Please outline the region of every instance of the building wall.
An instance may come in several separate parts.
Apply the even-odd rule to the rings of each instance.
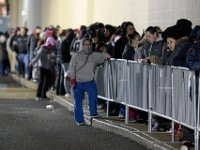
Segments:
[[[18,18],[17,20],[19,14],[18,13],[19,9],[18,8],[18,0],[14,0],[16,1],[10,1],[10,14],[9,18],[10,20],[8,24],[9,27],[14,27],[18,26],[19,23]]]
[[[183,18],[191,20],[194,26],[195,25],[200,24],[200,0],[152,0],[150,4],[149,2],[148,9],[148,25],[157,25],[163,28],[164,29],[169,26],[172,25],[176,24],[176,21],[181,18]]]
[[[17,25],[26,25],[30,28],[40,25],[43,27],[50,25],[61,25],[61,27],[66,28],[71,27],[76,28],[83,24],[88,25],[92,23],[97,21],[102,22],[106,24],[120,25],[124,21],[132,21],[137,29],[140,33],[150,25],[157,25],[164,29],[168,26],[175,24],[177,19],[182,18],[186,18],[190,20],[195,24],[200,24],[200,18],[198,10],[200,9],[200,0],[175,0],[150,0],[152,1],[144,0],[12,0],[11,3],[11,15],[10,26],[14,27]],[[28,14],[24,15],[21,14],[22,10],[26,10]],[[24,8],[28,2],[27,10]]]

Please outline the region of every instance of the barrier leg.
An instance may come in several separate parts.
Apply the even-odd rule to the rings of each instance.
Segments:
[[[107,108],[106,112],[107,110],[106,117],[109,117],[109,101],[107,99]]]
[[[148,115],[148,132],[151,132],[152,130],[152,108],[149,108]]]
[[[129,122],[129,108],[126,104],[125,113],[126,111],[125,118],[125,124],[128,124]]]
[[[173,124],[171,124],[172,132],[172,142],[175,142],[175,125],[174,121],[170,122]]]
[[[195,132],[195,136],[194,134],[195,138],[195,150],[200,150],[198,149],[199,145],[199,133],[196,127]]]

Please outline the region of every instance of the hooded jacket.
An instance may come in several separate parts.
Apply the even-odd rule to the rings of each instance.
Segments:
[[[146,57],[144,58],[155,55],[156,56],[161,57],[162,55],[163,43],[164,43],[162,38],[160,36],[154,43],[146,42],[143,47],[142,49],[142,53],[143,57]]]
[[[187,60],[186,58],[187,64],[187,65],[191,70],[200,72],[200,29],[198,33],[197,31],[197,42],[194,44],[193,45],[190,49],[187,55]]]
[[[68,71],[68,73],[71,79],[76,79],[76,81],[81,82],[86,82],[94,80],[96,67],[100,64],[101,64],[110,57],[110,55],[106,53],[92,52],[92,50],[90,49],[85,49],[82,47],[83,43],[82,41],[80,45],[80,50],[73,55],[71,59]],[[88,60],[87,58],[88,56]]]
[[[167,65],[174,66],[179,66],[184,67],[188,66],[186,64],[186,59],[188,51],[191,47],[192,45],[188,38],[189,37],[183,37],[181,38],[176,41],[176,45],[174,50],[168,59]]]

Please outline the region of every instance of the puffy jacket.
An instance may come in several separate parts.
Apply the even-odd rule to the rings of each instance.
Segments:
[[[164,43],[162,39],[160,38],[158,38],[154,43],[146,42],[143,46],[142,51],[142,55],[145,57],[153,56],[154,55],[160,57],[162,56],[163,43]]]
[[[186,63],[186,59],[188,51],[191,47],[192,45],[188,38],[187,37],[183,37],[179,39],[175,42],[177,43],[175,48],[174,50],[168,59],[167,65],[174,66],[178,66],[187,67]]]

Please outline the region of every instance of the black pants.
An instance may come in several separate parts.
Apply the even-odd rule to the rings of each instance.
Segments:
[[[48,89],[49,85],[50,77],[51,76],[50,73],[50,69],[47,69],[40,67],[40,80],[38,85],[37,92],[36,96],[39,97],[46,98],[46,93]]]
[[[56,94],[59,95],[64,95],[65,94],[64,83],[64,72],[62,67],[60,63],[57,63],[56,66]]]

